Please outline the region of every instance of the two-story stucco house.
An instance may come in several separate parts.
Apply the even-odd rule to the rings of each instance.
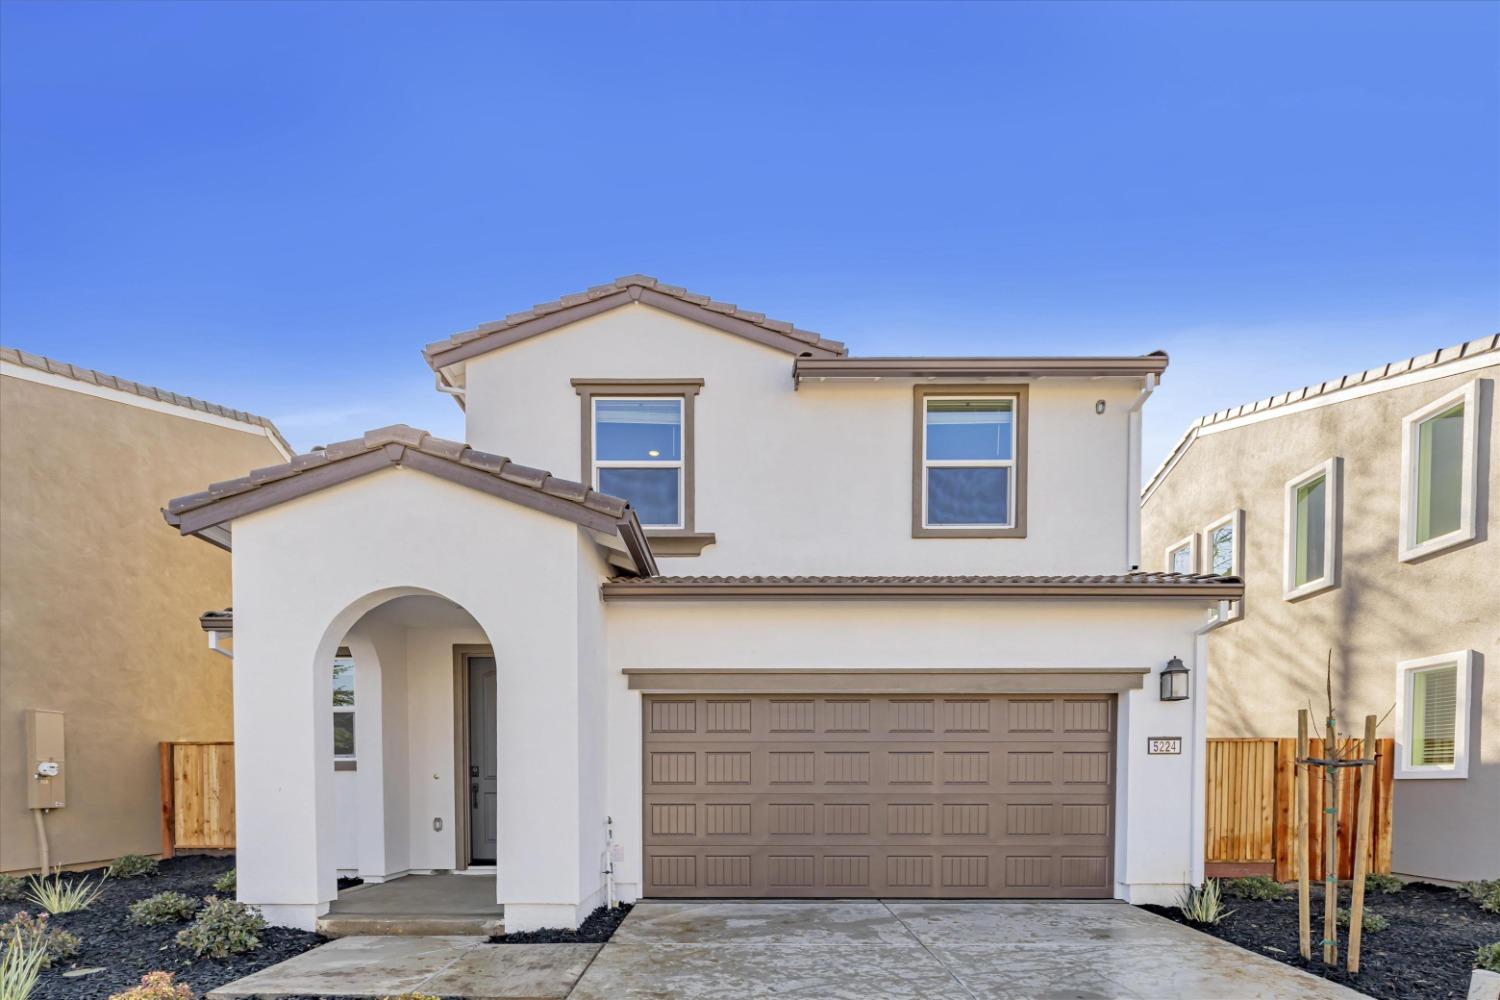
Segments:
[[[394,425],[169,502],[167,521],[233,551],[235,690],[240,897],[282,924],[312,926],[334,898],[340,868],[372,881],[446,870],[493,870],[507,930],[575,924],[613,890],[620,897],[1103,897],[1163,902],[1202,876],[1206,631],[1243,592],[1235,578],[1137,572],[1140,415],[1167,357],[867,358],[793,326],[635,275],[513,315],[426,348],[440,388],[465,408],[466,444]]]
[[[1500,644],[1500,556],[1494,536],[1500,524],[1494,388],[1500,373],[1500,336],[1493,335],[1207,415],[1189,427],[1143,491],[1145,564],[1192,572],[1221,572],[1243,578],[1246,594],[1211,640],[1215,665],[1208,693],[1210,735],[1214,737],[1283,737],[1295,734],[1297,709],[1325,710],[1327,657],[1332,651],[1332,693],[1343,725],[1357,733],[1366,712],[1382,717],[1380,736],[1394,739],[1391,858],[1393,872],[1421,878],[1455,881],[1500,876],[1500,698],[1493,675]]]

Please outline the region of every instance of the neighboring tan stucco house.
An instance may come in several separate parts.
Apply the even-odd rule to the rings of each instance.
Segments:
[[[162,843],[158,742],[166,740],[232,740],[231,663],[210,651],[192,615],[204,607],[229,603],[230,555],[209,545],[185,546],[161,533],[162,498],[253,465],[282,461],[291,453],[274,427],[263,418],[8,348],[0,348],[0,871],[25,871],[39,866],[39,846],[27,792],[31,777],[23,718],[28,709],[63,712],[65,805],[43,817],[53,865],[82,865],[132,853],[155,854]]]
[[[1146,567],[1233,574],[1244,579],[1245,596],[1209,641],[1214,663],[1209,702],[1210,737],[1295,736],[1298,709],[1313,708],[1315,729],[1323,723],[1327,653],[1333,653],[1333,696],[1343,728],[1357,734],[1368,712],[1384,718],[1378,733],[1395,739],[1392,866],[1398,874],[1453,881],[1500,876],[1500,585],[1500,550],[1495,539],[1500,466],[1496,461],[1495,384],[1500,372],[1500,337],[1491,336],[1213,414],[1194,422],[1146,487],[1142,504]]]
[[[341,869],[375,881],[451,869],[493,870],[507,930],[575,924],[613,890],[620,897],[1053,897],[1165,902],[1202,876],[1205,632],[1243,591],[1233,578],[1137,572],[1140,411],[1167,365],[1165,355],[1079,358],[852,358],[837,341],[637,275],[553,301],[427,347],[424,357],[466,415],[466,444],[396,424],[169,502],[170,524],[233,550],[233,614],[205,622],[234,635],[239,896],[278,923],[311,928],[330,905]],[[1161,673],[1188,671],[1189,697],[1163,700]]]

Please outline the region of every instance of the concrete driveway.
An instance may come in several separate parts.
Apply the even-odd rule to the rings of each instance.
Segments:
[[[639,904],[587,968],[569,995],[570,1000],[754,997],[865,998],[1092,1000],[1099,998],[1270,1000],[1358,1000],[1362,995],[1122,903],[828,901],[824,902],[647,902]]]

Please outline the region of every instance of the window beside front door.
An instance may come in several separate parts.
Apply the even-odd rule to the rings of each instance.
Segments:
[[[333,690],[332,695],[334,756],[336,761],[355,761],[355,662],[346,650],[341,649],[333,664]]]
[[[1405,562],[1476,538],[1478,436],[1477,425],[1480,380],[1475,380],[1408,415],[1403,421],[1403,444],[1402,499],[1399,556]]]

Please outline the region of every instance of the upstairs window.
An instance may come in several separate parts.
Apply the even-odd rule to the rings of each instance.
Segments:
[[[918,389],[916,481],[914,485],[914,536],[956,535],[1002,537],[1024,536],[1024,395],[1007,393],[959,394],[948,388]]]
[[[1428,404],[1403,420],[1403,455],[1400,557],[1405,562],[1476,538],[1477,440],[1478,380]]]
[[[1294,600],[1332,588],[1337,584],[1337,543],[1339,498],[1338,459],[1329,459],[1288,482],[1285,487],[1285,523],[1284,598]]]
[[[594,398],[593,423],[594,482],[599,491],[629,500],[643,526],[677,528],[683,526],[683,400],[679,398]]]
[[[333,664],[333,737],[336,765],[345,762],[352,764],[355,758],[355,663],[347,649],[340,648]]]
[[[1193,574],[1197,572],[1197,562],[1196,539],[1195,535],[1190,535],[1167,548],[1165,559],[1166,570],[1171,573],[1188,574]]]
[[[1469,693],[1473,653],[1469,650],[1398,663],[1397,738],[1398,746],[1396,778],[1462,778],[1467,777]]]
[[[1236,510],[1209,525],[1203,533],[1204,571],[1217,576],[1231,576],[1243,578],[1243,530],[1244,510]],[[1226,622],[1242,618],[1243,601],[1232,601]]]

